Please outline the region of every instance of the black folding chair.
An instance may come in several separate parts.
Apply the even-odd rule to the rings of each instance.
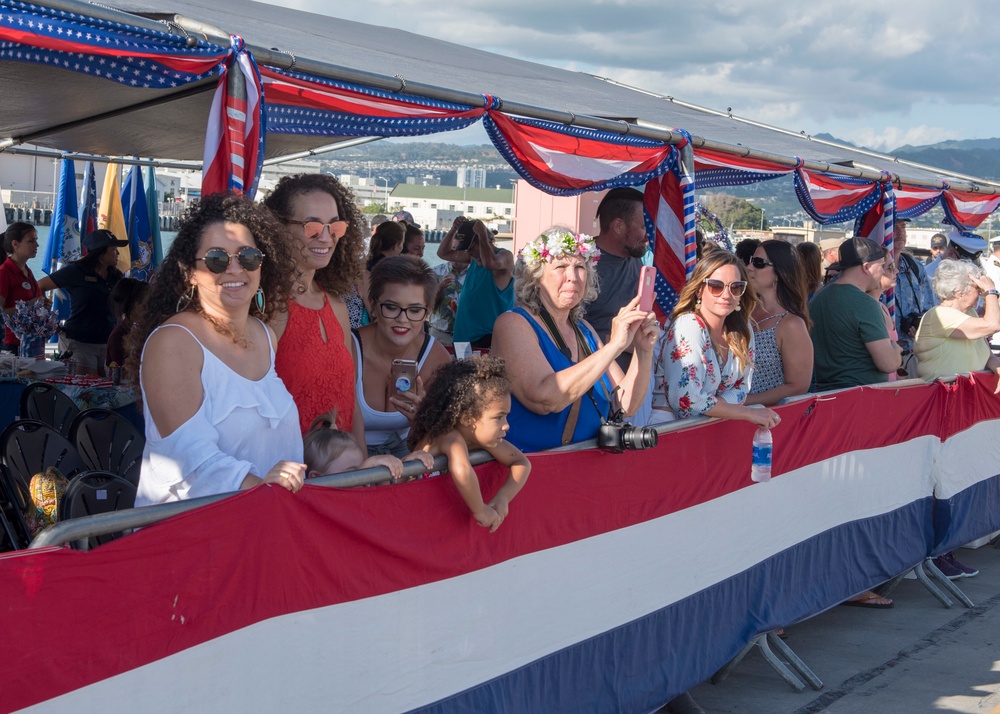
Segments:
[[[25,387],[21,394],[20,401],[20,415],[22,419],[36,420],[52,426],[64,436],[69,436],[69,430],[73,420],[81,411],[74,401],[55,386],[42,382],[33,382]]]
[[[14,495],[22,512],[28,498],[30,481],[33,475],[53,466],[68,479],[87,469],[86,464],[80,456],[73,444],[53,427],[39,421],[19,420],[10,425],[0,433],[0,453],[16,491]]]
[[[26,547],[30,539],[28,529],[21,506],[22,500],[17,494],[17,487],[11,478],[5,466],[0,462],[0,536],[0,551],[15,550]]]
[[[63,495],[58,511],[58,518],[60,522],[71,519],[133,508],[137,492],[136,485],[112,473],[105,471],[85,471],[73,478]],[[82,539],[74,542],[72,547],[83,550],[88,550],[121,537],[126,532],[121,531]]]
[[[69,438],[90,469],[97,471],[108,471],[126,479],[137,486],[145,440],[144,435],[127,419],[108,409],[95,408],[85,410],[79,413],[70,427]]]

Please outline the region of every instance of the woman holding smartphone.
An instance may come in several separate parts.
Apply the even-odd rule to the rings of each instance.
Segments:
[[[436,368],[450,360],[447,351],[426,332],[425,321],[437,288],[437,276],[424,262],[411,256],[385,257],[375,265],[371,274],[368,297],[373,323],[353,331],[355,350],[358,355],[355,388],[358,407],[364,422],[364,434],[369,456],[388,454],[402,458],[408,454],[407,438],[411,421],[423,396],[424,386]]]

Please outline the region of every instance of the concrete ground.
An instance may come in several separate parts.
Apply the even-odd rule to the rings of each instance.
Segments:
[[[1000,714],[1000,551],[988,545],[975,550],[959,549],[958,559],[981,570],[978,576],[955,581],[976,606],[970,610],[957,602],[947,610],[917,580],[904,580],[891,595],[896,607],[886,610],[837,607],[808,621],[786,628],[788,644],[825,685],[820,691],[795,692],[765,661],[758,650],[751,651],[727,679],[718,684],[704,683],[691,691],[695,699],[710,714],[736,713],[813,714],[820,712],[843,714],[867,713],[910,714],[941,712]]]

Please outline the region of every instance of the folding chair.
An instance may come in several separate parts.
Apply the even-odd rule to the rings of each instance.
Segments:
[[[69,437],[90,470],[111,472],[129,481],[137,486],[145,440],[144,435],[129,421],[112,410],[95,408],[81,411],[73,421],[69,433]]]
[[[17,496],[21,509],[25,505],[32,476],[50,467],[56,467],[68,480],[88,468],[73,444],[53,427],[41,422],[26,419],[14,422],[0,433],[0,453],[11,477],[11,481],[18,491]]]
[[[58,511],[58,518],[60,522],[71,519],[133,508],[137,492],[136,485],[112,473],[104,471],[85,471],[73,478],[63,495]],[[88,550],[121,537],[126,532],[118,532],[85,538],[74,542],[72,547],[83,550]]]
[[[22,500],[17,494],[17,488],[4,465],[0,462],[0,551],[21,549],[27,545],[30,539],[28,529],[21,506]]]
[[[80,411],[76,403],[60,390],[52,385],[42,382],[35,382],[26,386],[20,395],[20,415],[22,419],[30,419],[40,421],[53,427],[64,436],[69,436],[69,429],[73,420]]]

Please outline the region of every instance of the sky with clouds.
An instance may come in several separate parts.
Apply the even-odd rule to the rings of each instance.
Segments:
[[[932,1],[928,0],[755,0],[697,0],[687,3],[659,0],[459,0],[433,4],[423,0],[373,0],[348,4],[340,0],[281,0],[281,5],[370,24],[391,26],[509,56],[602,76],[713,109],[732,107],[734,114],[809,134],[826,133],[880,150],[957,139],[1000,137],[1000,96],[991,75],[1000,62],[1000,4],[993,0]],[[451,138],[478,143],[475,134]]]

